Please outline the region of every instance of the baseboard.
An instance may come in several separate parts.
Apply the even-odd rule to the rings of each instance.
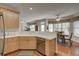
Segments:
[[[20,51],[24,51],[28,50],[29,51],[33,51],[34,50],[35,51],[37,49],[16,49],[16,50],[5,53],[4,56],[6,56],[12,53],[14,53]]]
[[[17,50],[11,51],[9,52],[4,54],[4,56],[6,56],[12,53],[20,51],[18,50],[20,49],[15,49]]]
[[[37,52],[44,56],[46,56],[46,55],[37,50],[36,49]]]
[[[29,51],[33,51],[34,50],[35,51],[37,49],[19,49],[19,51],[27,51],[25,50]]]
[[[11,51],[9,52],[4,54],[4,56],[6,56],[12,53],[14,53],[20,51],[36,51],[42,55],[43,56],[47,56],[36,49],[17,49],[13,51]]]

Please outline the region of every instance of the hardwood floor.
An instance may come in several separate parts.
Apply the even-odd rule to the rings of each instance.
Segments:
[[[56,48],[57,47],[56,53],[58,54],[56,55],[63,56],[79,56],[79,43],[73,42],[73,45],[71,46],[72,47],[64,46],[61,44],[57,44]]]
[[[61,44],[57,44],[56,47],[57,48],[56,51],[56,56],[79,56],[79,43],[75,42],[72,43],[74,44],[70,47],[66,46],[64,46]],[[7,56],[44,56],[41,54],[36,50],[18,50],[16,51],[6,55]]]
[[[6,54],[6,56],[44,56],[41,54],[36,50],[18,50],[15,52],[11,52],[13,53]]]

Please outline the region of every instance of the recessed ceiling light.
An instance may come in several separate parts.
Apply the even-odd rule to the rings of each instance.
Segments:
[[[31,10],[34,8],[29,8]]]

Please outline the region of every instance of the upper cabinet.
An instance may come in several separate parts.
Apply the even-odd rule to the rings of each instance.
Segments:
[[[9,9],[5,8],[3,8],[1,6],[0,11],[3,15],[5,22],[5,28],[8,29],[12,29],[19,28],[19,12]],[[2,22],[3,24],[2,19],[2,18],[0,16],[0,28],[4,27],[3,26]]]

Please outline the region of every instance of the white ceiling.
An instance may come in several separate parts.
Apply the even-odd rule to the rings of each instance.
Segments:
[[[77,13],[79,12],[79,4],[70,4],[64,3],[66,4],[62,3],[64,4],[59,3],[61,4],[57,3],[58,4],[54,3],[6,3],[2,4],[0,3],[1,6],[6,6],[11,8],[16,9],[20,12],[21,20],[23,20],[27,22],[29,21],[42,19],[46,18],[44,19],[52,18],[56,18],[56,16],[59,12],[60,13],[60,17],[67,16],[72,14]],[[30,7],[34,8],[32,9],[34,10],[29,10]]]

